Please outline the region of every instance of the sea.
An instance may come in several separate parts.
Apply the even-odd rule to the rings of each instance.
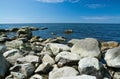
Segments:
[[[97,23],[23,23],[17,24],[18,23],[14,24],[0,24],[0,29],[10,29],[16,27],[18,28],[27,26],[38,27],[36,28],[44,27],[49,28],[45,30],[41,30],[33,31],[33,35],[39,36],[46,39],[47,38],[53,38],[58,36],[62,36],[66,38],[68,39],[66,40],[77,39],[89,38],[95,38],[102,41],[115,41],[120,42],[120,24],[105,24],[99,23],[101,24]],[[73,33],[67,34],[64,33],[65,30],[68,30],[69,29],[73,30]],[[14,36],[17,34],[13,33],[9,33],[8,36]],[[50,34],[53,33],[54,33],[54,35]]]

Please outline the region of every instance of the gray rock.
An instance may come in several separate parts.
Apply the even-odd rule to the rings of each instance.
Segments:
[[[26,76],[23,74],[19,72],[11,72],[11,75],[14,77],[11,79],[26,79]]]
[[[102,79],[102,73],[99,71],[102,71],[102,67],[103,67],[101,63],[100,64],[97,58],[93,58],[87,57],[82,59],[79,61],[79,64],[78,69],[81,74],[85,74],[92,75],[97,77],[97,79]]]
[[[112,49],[107,50],[107,52],[105,54],[105,58],[104,58],[106,61],[107,65],[111,67],[120,68],[120,60],[119,62],[120,58],[120,46],[118,47],[116,47]]]
[[[99,57],[100,55],[100,51],[99,44],[97,40],[93,38],[85,38],[87,39],[83,39],[78,42],[79,43],[74,44],[72,48],[71,47],[71,52],[79,54],[81,57]]]
[[[51,65],[55,64],[55,62],[53,58],[47,54],[42,58],[42,62],[45,63],[49,63]]]
[[[0,45],[0,53],[3,54],[6,50],[6,46],[2,45]]]
[[[11,32],[16,32],[20,29],[18,28],[12,28],[8,30]]]
[[[88,75],[82,75],[78,76],[66,77],[56,78],[59,79],[98,79],[96,77]]]
[[[23,43],[23,41],[17,40],[12,40],[14,41],[6,42],[5,45],[6,45],[8,49],[19,48]]]
[[[49,43],[44,47],[43,51],[48,51],[54,54],[55,55],[56,55],[60,52],[63,51],[70,51],[70,47],[69,47],[66,45],[55,43]]]
[[[81,58],[78,54],[65,51],[62,52],[61,52],[55,57],[55,61],[60,63],[57,63],[60,65],[61,63],[61,66],[65,64],[72,64],[70,65],[74,64],[73,65],[76,63],[78,63],[78,62]]]
[[[39,63],[40,62],[40,58],[38,56],[32,55],[27,55],[27,56],[20,58],[17,59],[17,63],[19,64],[23,63],[21,64],[26,63]]]
[[[117,47],[119,46],[119,43],[115,41],[109,41],[107,42],[101,42],[101,46],[102,44],[101,49],[101,50],[105,50]]]
[[[4,37],[0,36],[0,42],[4,42],[8,40],[8,37]]]
[[[7,50],[4,54],[3,52],[3,56],[7,59],[7,61],[13,65],[14,65],[17,59],[21,57],[22,57],[22,56],[19,50],[17,49],[13,49],[8,51]]]
[[[8,70],[10,66],[10,65],[6,60],[0,52],[0,78],[4,77],[5,76],[5,72],[6,74]]]
[[[53,69],[52,65],[51,65],[48,63],[42,63],[42,65],[41,63],[35,71],[35,73],[48,73]]]
[[[115,72],[113,78],[114,79],[120,79],[120,72]]]
[[[43,79],[43,77],[41,75],[37,74],[33,75],[30,79]]]
[[[25,38],[30,39],[32,36],[32,30],[31,32],[30,27],[26,27],[24,28],[20,28],[17,32],[18,36],[17,34],[18,38]]]
[[[62,77],[67,77],[70,76],[68,77],[75,76],[78,74],[78,70],[77,72],[74,68],[70,67],[63,67],[61,68],[55,69],[50,72],[49,75],[49,79],[58,79]]]
[[[15,74],[21,74],[22,77],[24,75],[26,78],[32,75],[35,69],[35,67],[30,63],[26,63],[24,64],[17,64],[10,68],[11,73],[12,72],[15,72]],[[19,75],[16,76],[19,77]],[[23,75],[22,76],[22,74],[23,74]],[[13,76],[14,76],[14,75],[13,74]]]
[[[70,39],[72,40],[68,41],[68,43],[73,45],[81,41],[79,40],[81,39]]]

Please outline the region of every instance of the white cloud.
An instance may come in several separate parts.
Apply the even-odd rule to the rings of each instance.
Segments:
[[[87,20],[107,20],[116,19],[120,19],[120,16],[81,16],[82,19]]]
[[[79,0],[37,0],[37,1],[45,3],[56,3],[69,2],[73,2],[71,3],[79,2]]]
[[[86,7],[94,9],[98,8],[105,7],[105,4],[87,4],[84,6],[88,6]]]

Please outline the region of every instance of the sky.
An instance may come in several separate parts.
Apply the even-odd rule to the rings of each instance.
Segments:
[[[120,23],[120,0],[0,0],[0,23]]]

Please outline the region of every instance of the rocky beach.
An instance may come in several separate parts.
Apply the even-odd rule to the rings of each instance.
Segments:
[[[120,79],[120,49],[119,42],[113,41],[102,41],[98,39],[94,38],[90,38],[78,39],[72,38],[71,40],[67,41],[65,40],[67,39],[61,36],[53,38],[49,38],[45,39],[39,36],[33,36],[32,31],[48,29],[50,28],[44,28],[40,29],[35,27],[31,27],[27,26],[29,27],[14,28],[10,29],[0,29],[0,62],[1,60],[0,67],[0,79]],[[12,33],[16,33],[16,36],[12,37],[8,37],[6,33]],[[74,32],[74,30],[68,30],[64,32],[70,33]]]

